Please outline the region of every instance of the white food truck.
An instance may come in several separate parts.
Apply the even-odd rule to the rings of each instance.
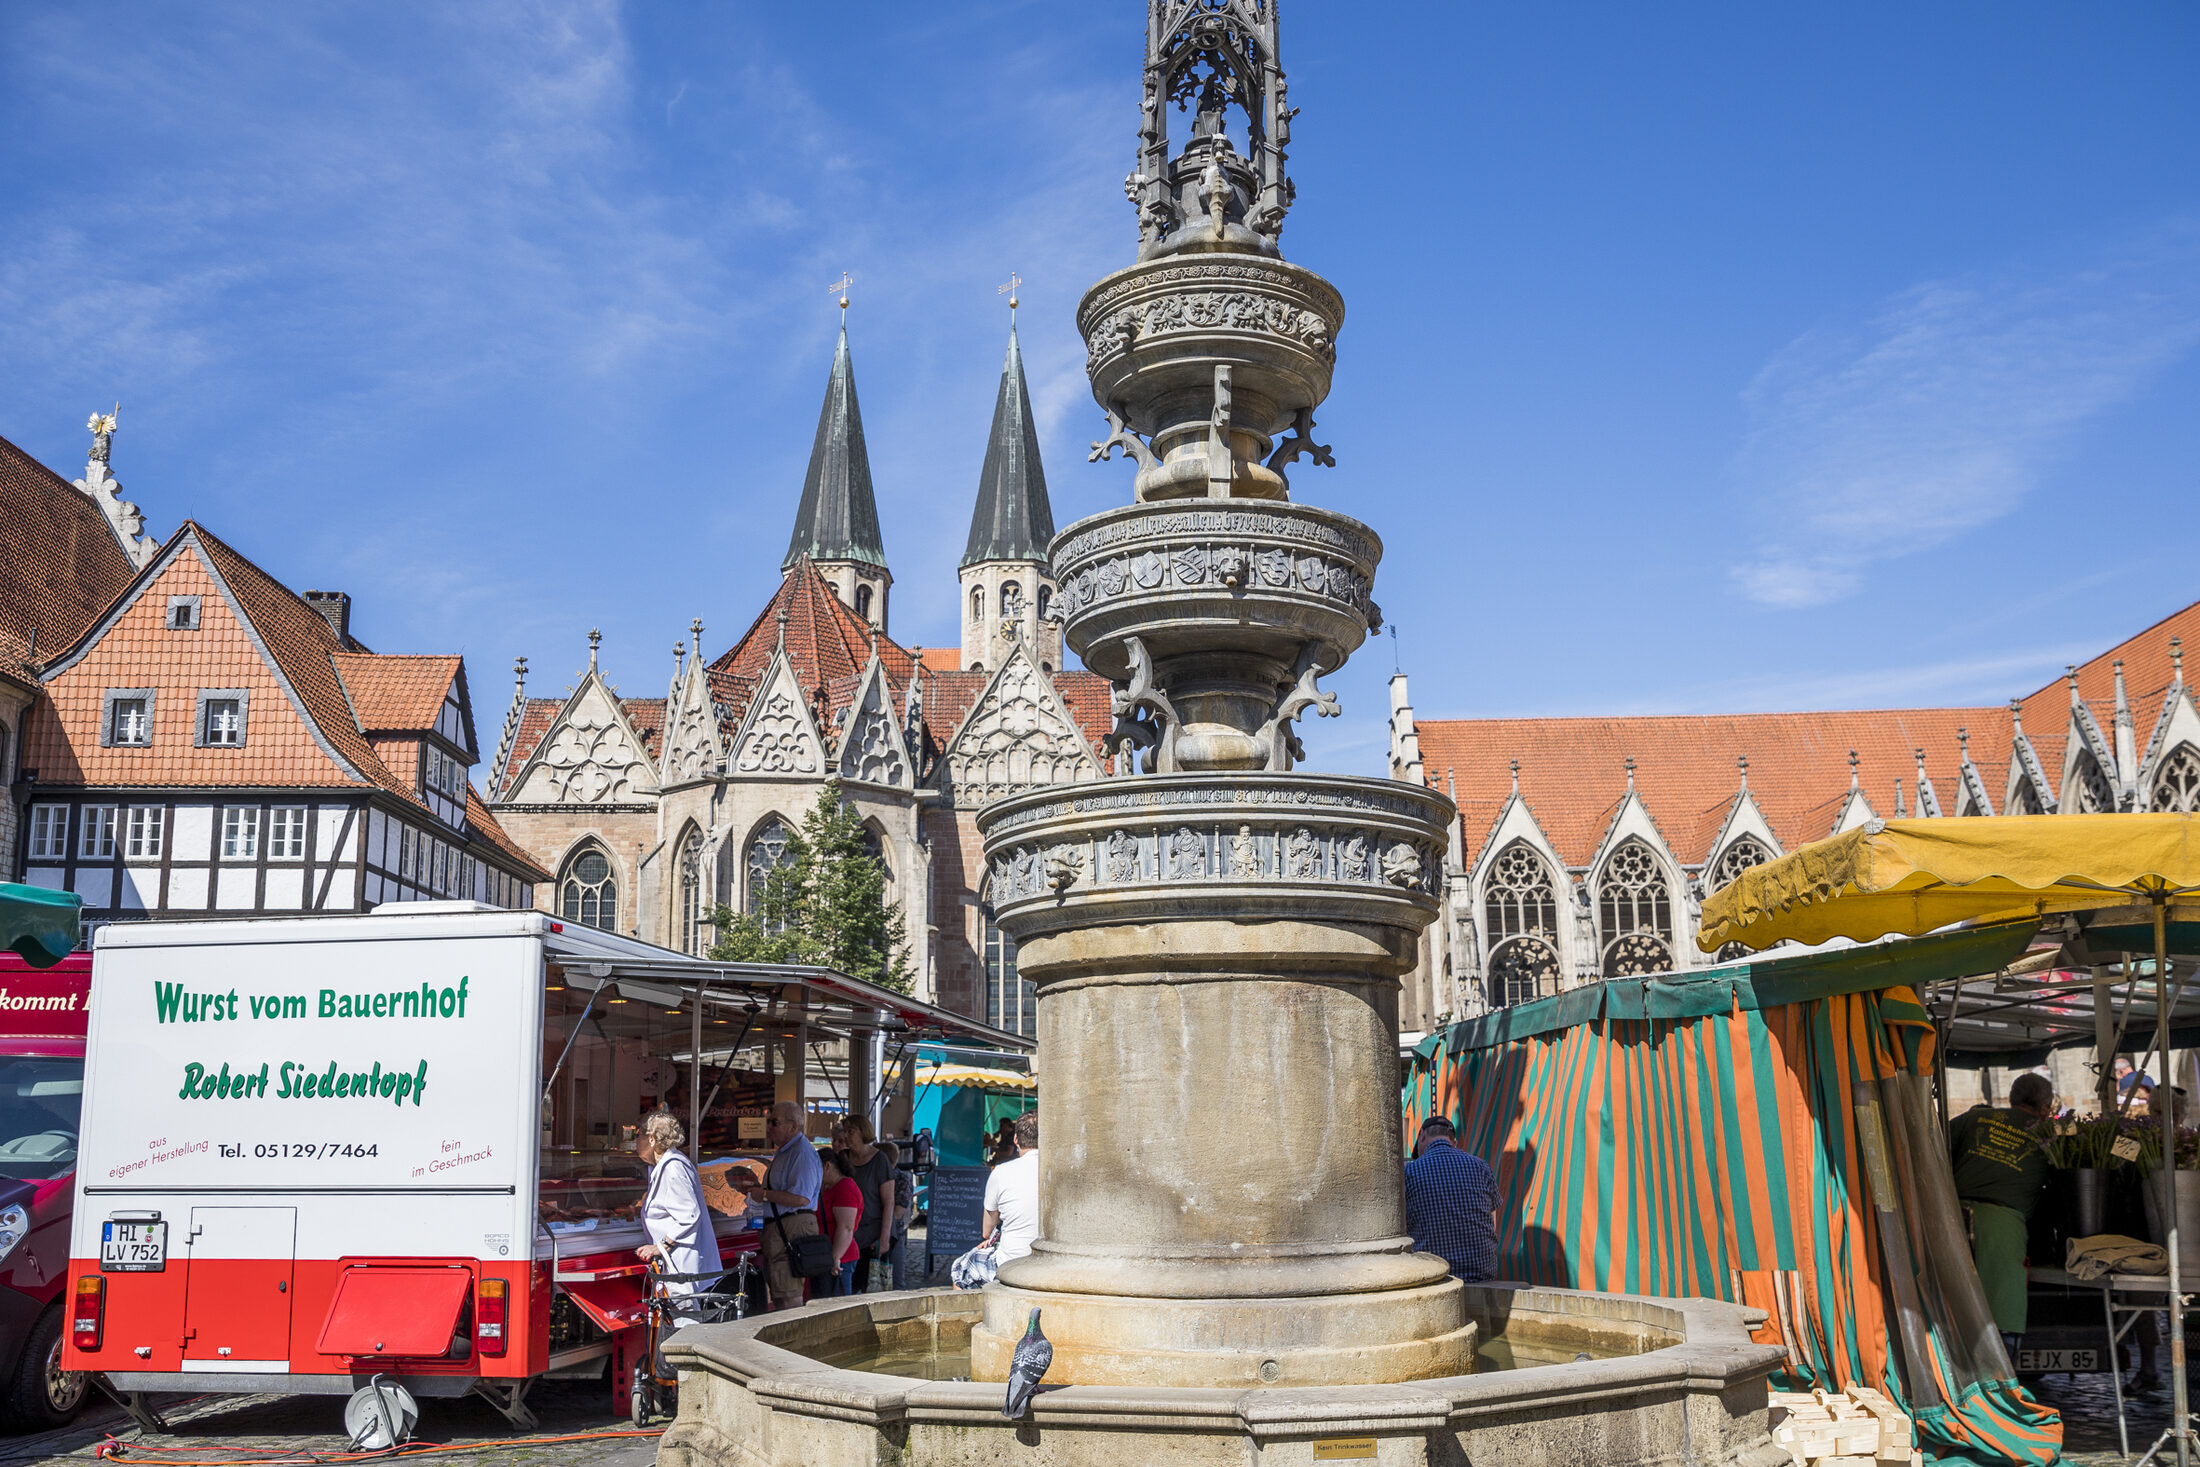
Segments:
[[[615,1401],[625,1403],[646,1319],[639,1211],[646,1180],[631,1140],[643,1112],[669,1102],[703,1137],[690,1150],[738,1166],[738,1137],[760,1130],[774,1077],[735,1068],[752,1034],[761,1056],[800,1057],[816,1041],[884,1028],[990,1030],[829,971],[711,964],[538,913],[417,902],[363,916],[108,925],[97,937],[71,1259],[66,1369],[101,1372],[143,1419],[148,1392],[354,1392],[378,1373],[421,1395],[483,1394],[524,1427],[526,1383],[543,1376],[609,1373]],[[706,1164],[706,1186],[728,1266],[756,1239]]]

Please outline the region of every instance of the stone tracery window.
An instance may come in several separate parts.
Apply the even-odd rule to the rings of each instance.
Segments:
[[[618,913],[617,884],[610,861],[599,849],[585,848],[570,859],[560,882],[560,911],[564,920],[607,930],[616,930]]]
[[[703,873],[702,868],[702,836],[691,826],[680,843],[676,866],[678,878],[678,893],[675,917],[675,933],[678,949],[689,954],[699,954],[701,950]]]
[[[1016,944],[996,924],[990,903],[980,907],[981,953],[985,976],[986,1021],[995,1027],[1033,1039],[1036,1035],[1036,985],[1019,977]]]
[[[1771,852],[1753,836],[1743,835],[1732,842],[1722,851],[1714,867],[1711,885],[1711,890],[1717,890],[1731,883],[1747,870],[1767,863],[1772,859]]]
[[[2179,744],[2162,763],[2153,782],[2150,798],[2150,809],[2167,812],[2200,813],[2200,753],[2191,744]]]
[[[1605,976],[1628,976],[1669,971],[1672,965],[1669,945],[1672,939],[1671,892],[1664,868],[1647,843],[1633,836],[1616,848],[1606,861],[1598,887],[1600,934],[1605,944],[1602,970]]]
[[[1527,934],[1553,939],[1557,930],[1557,908],[1554,885],[1548,866],[1534,849],[1522,840],[1509,844],[1492,864],[1485,886],[1486,935],[1493,951],[1507,939]]]
[[[1556,994],[1559,987],[1559,966],[1556,952],[1549,943],[1535,936],[1520,936],[1500,943],[1494,951],[1489,967],[1487,982],[1489,1001],[1495,1006],[1509,1006]]]
[[[2117,802],[2113,791],[2097,759],[2088,749],[2080,753],[2064,798],[2074,806],[2076,813],[2114,813],[2117,809]]]
[[[749,842],[745,858],[746,884],[744,910],[752,915],[762,910],[765,885],[771,872],[786,863],[790,832],[783,820],[775,815],[758,829]]]

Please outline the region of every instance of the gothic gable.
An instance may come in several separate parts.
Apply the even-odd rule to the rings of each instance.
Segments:
[[[729,767],[733,773],[745,775],[819,776],[826,767],[824,744],[787,656],[782,651],[775,656],[733,742]]]
[[[668,701],[660,778],[667,787],[702,780],[715,774],[723,757],[716,714],[701,656],[690,658]]]
[[[839,752],[838,773],[846,780],[906,789],[913,786],[913,774],[891,691],[879,661],[874,656],[850,709]]]
[[[1027,789],[1099,778],[1101,767],[1052,684],[1018,642],[1012,648],[946,749],[943,782],[955,803],[974,806]]]
[[[507,803],[591,805],[614,804],[657,795],[660,786],[642,740],[611,691],[592,667],[528,760],[507,798]]]

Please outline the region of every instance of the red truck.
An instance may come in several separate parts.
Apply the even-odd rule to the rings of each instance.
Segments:
[[[78,1413],[88,1392],[89,1376],[61,1369],[73,1188],[77,1159],[92,961],[89,953],[72,953],[50,968],[33,968],[14,952],[0,950],[0,1413],[12,1430],[43,1430],[64,1424]]]

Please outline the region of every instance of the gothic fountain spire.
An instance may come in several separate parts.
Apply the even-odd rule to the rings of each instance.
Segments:
[[[1058,1376],[1073,1383],[1250,1387],[1402,1380],[1468,1368],[1474,1332],[1443,1260],[1413,1252],[1398,1191],[1397,987],[1432,919],[1455,807],[1421,782],[1302,774],[1298,720],[1340,710],[1318,683],[1364,644],[1379,616],[1369,595],[1383,546],[1364,523],[1296,500],[1285,472],[1297,458],[1334,463],[1312,436],[1313,414],[1329,392],[1344,301],[1332,284],[1280,255],[1289,121],[1273,0],[1151,0],[1139,168],[1129,183],[1142,223],[1137,261],[1091,287],[1077,308],[1093,393],[1109,424],[1095,461],[1122,449],[1135,467],[1128,502],[1055,535],[1050,554],[1065,645],[1114,687],[1113,780],[1011,795],[978,812],[994,909],[1038,995],[1039,1065],[1049,1079],[1047,1145],[1039,1151],[1046,1237],[1002,1270],[972,1341],[974,1375],[999,1380],[1029,1308],[1045,1306]],[[1280,1186],[1268,1157],[1202,1144],[1216,1092],[1263,1118],[1293,1174]],[[1166,111],[1194,110],[1189,140],[1172,154]]]

